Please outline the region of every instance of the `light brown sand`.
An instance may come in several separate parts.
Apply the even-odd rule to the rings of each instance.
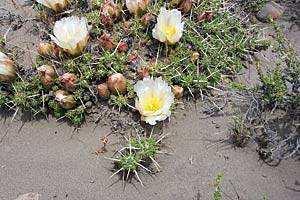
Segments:
[[[146,187],[142,187],[135,179],[123,190],[122,183],[117,177],[110,179],[112,164],[104,156],[109,157],[118,146],[120,138],[114,137],[110,138],[110,142],[107,153],[99,156],[92,154],[100,145],[99,138],[110,132],[110,127],[102,124],[96,127],[91,123],[85,124],[79,132],[73,132],[73,128],[65,124],[59,124],[54,119],[26,122],[23,127],[18,117],[13,123],[8,119],[1,118],[0,131],[0,200],[14,200],[18,195],[30,192],[35,192],[41,194],[41,200],[57,199],[84,200],[115,200],[119,199],[134,200],[181,200],[212,199],[214,177],[220,172],[224,173],[224,180],[222,184],[225,199],[238,199],[237,193],[241,199],[254,200],[261,200],[264,194],[272,200],[298,200],[300,196],[299,190],[300,172],[299,161],[290,160],[282,162],[278,167],[271,167],[261,162],[254,148],[234,149],[230,146],[216,141],[227,139],[227,127],[229,123],[230,116],[223,116],[205,119],[198,106],[192,104],[187,106],[185,110],[178,109],[168,126],[164,128],[165,133],[171,134],[165,141],[166,146],[163,150],[172,154],[170,155],[161,155],[158,159],[163,171],[152,176],[145,173],[140,176]],[[9,40],[16,36],[19,45],[24,45],[26,41],[34,42],[39,40],[37,36],[33,36],[24,30],[19,30],[8,35]],[[9,1],[0,1],[0,6],[11,8]],[[7,27],[1,27],[1,35]]]
[[[222,171],[225,178],[223,184],[224,192],[233,199],[237,199],[235,190],[242,199],[262,199],[263,193],[273,200],[299,200],[299,193],[287,188],[296,188],[295,182],[300,180],[299,162],[290,160],[282,162],[278,167],[270,167],[260,161],[255,150],[249,148],[241,149],[234,149],[229,145],[214,142],[220,139],[226,139],[225,131],[228,118],[219,117],[202,120],[203,116],[194,106],[190,106],[187,111],[177,113],[165,130],[170,136],[164,141],[168,147],[163,149],[173,155],[161,155],[158,160],[163,170],[152,177],[147,174],[140,175],[146,188],[141,187],[135,179],[131,184],[127,184],[123,192],[122,182],[116,177],[109,180],[111,163],[102,156],[110,156],[116,146],[112,143],[118,143],[118,138],[111,138],[111,144],[108,148],[109,152],[100,156],[92,154],[99,146],[99,138],[109,132],[109,127],[98,126],[94,131],[94,126],[90,125],[84,126],[78,133],[74,133],[72,128],[65,124],[60,125],[52,120],[26,123],[18,133],[18,130],[21,126],[20,122],[8,123],[1,123],[1,136],[8,131],[0,146],[0,199],[7,200],[14,199],[20,194],[31,192],[37,192],[42,195],[41,199],[69,199],[73,200],[120,199],[136,200],[141,199],[181,200],[196,199],[197,193],[203,199],[210,199],[214,189],[212,185],[214,177]],[[112,186],[108,186],[116,181]]]

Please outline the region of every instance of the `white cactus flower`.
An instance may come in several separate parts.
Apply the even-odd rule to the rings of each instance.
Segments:
[[[51,35],[51,39],[59,46],[67,52],[72,55],[78,55],[83,51],[87,44],[89,37],[89,33],[88,28],[87,21],[85,18],[81,18],[74,16],[71,17],[67,17],[60,20],[55,23],[53,31],[54,35],[55,36]]]
[[[4,53],[0,52],[0,82],[5,82],[10,81],[15,78],[16,74],[16,73],[13,61],[6,55]]]
[[[166,8],[162,7],[159,14],[157,19],[157,23],[154,28],[152,33],[154,38],[162,42],[170,44],[173,44],[179,41],[182,36],[184,27],[184,22],[182,22],[182,16],[180,11],[176,9],[170,10],[166,10]]]
[[[130,13],[136,14],[136,16],[139,12],[144,10],[150,2],[150,0],[126,0],[126,6]]]
[[[70,2],[70,0],[37,0],[37,2],[55,11],[56,12],[58,12],[64,9]]]
[[[153,79],[153,78],[146,77],[142,81],[138,81],[134,86],[134,90],[138,97],[135,104],[136,108],[141,114],[141,119],[151,125],[155,125],[159,121],[163,121],[171,115],[170,107],[174,102],[174,95],[172,92],[171,88],[161,77]]]

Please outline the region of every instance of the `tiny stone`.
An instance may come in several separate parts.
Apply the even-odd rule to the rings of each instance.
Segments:
[[[47,111],[47,108],[43,107],[45,108],[41,108],[41,112],[46,113],[47,113],[48,109]]]
[[[89,101],[85,103],[85,107],[87,108],[91,108],[93,104],[91,103],[93,102]]]
[[[275,20],[279,19],[282,15],[284,11],[283,7],[280,5],[272,1],[270,1],[258,12],[256,16],[259,20],[263,22],[267,22],[270,16],[273,20]]]
[[[25,194],[18,196],[18,198],[14,200],[39,200],[39,197],[42,195],[35,193],[28,193],[26,194]]]
[[[83,101],[84,100],[85,101],[89,101],[90,100],[90,96],[88,95],[84,95]]]

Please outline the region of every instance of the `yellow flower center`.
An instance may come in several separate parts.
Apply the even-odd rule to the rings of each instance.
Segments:
[[[163,103],[163,100],[157,96],[153,94],[150,94],[149,97],[145,98],[144,105],[145,112],[146,111],[152,111],[154,112],[158,110],[162,107]]]
[[[166,26],[164,31],[167,38],[169,38],[175,35],[176,33],[176,27],[171,25],[167,25],[169,26]]]

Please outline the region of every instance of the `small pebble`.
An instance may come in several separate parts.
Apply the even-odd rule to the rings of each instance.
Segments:
[[[284,11],[284,8],[280,5],[272,1],[270,1],[258,12],[256,16],[259,20],[263,22],[267,22],[269,19],[270,16],[273,20],[275,20],[279,19],[282,15]]]
[[[89,101],[85,103],[85,107],[87,108],[91,108],[93,104],[91,103],[93,102]]]
[[[14,200],[39,200],[39,197],[42,195],[35,193],[28,193],[26,194],[25,194],[18,196],[18,198]]]
[[[89,101],[90,100],[90,96],[88,95],[84,95],[83,100],[85,101]]]

